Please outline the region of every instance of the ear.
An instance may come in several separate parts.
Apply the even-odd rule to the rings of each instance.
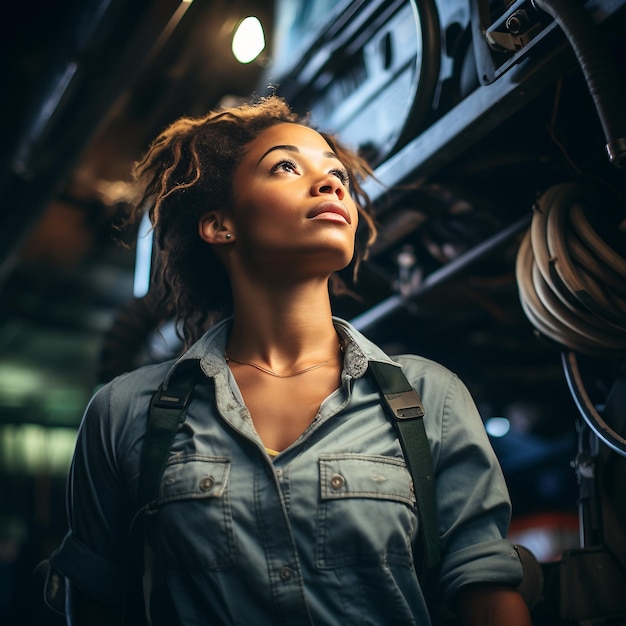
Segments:
[[[229,226],[229,222],[225,218],[222,212],[218,211],[210,211],[200,218],[198,226],[201,239],[206,242],[212,244],[219,244],[232,243],[236,237],[233,231]]]

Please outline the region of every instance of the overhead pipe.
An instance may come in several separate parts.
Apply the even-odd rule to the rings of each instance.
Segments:
[[[567,38],[576,56],[596,108],[605,137],[607,154],[610,162],[617,167],[626,167],[626,87],[624,81],[608,48],[600,36],[595,24],[581,3],[570,0],[532,0],[535,7],[551,16],[559,26]]]
[[[533,214],[528,214],[493,236],[487,239],[467,252],[448,262],[441,268],[429,274],[419,286],[411,291],[406,297],[396,294],[387,298],[369,310],[357,316],[351,320],[351,324],[360,331],[365,331],[389,315],[405,307],[412,301],[422,296],[444,282],[452,278],[474,263],[490,253],[506,241],[528,228]]]
[[[127,5],[111,0],[93,0],[90,4],[84,5],[71,24],[67,26],[67,37],[59,38],[59,45],[63,47],[57,54],[58,58],[46,79],[46,83],[20,139],[11,162],[11,168],[16,175],[28,180],[39,172],[35,156],[37,151],[46,140],[46,135],[52,131],[58,118],[68,106],[75,104],[77,84],[84,80],[91,70],[90,65],[93,55],[92,50],[103,43],[98,42],[111,34],[119,23],[128,22]],[[142,5],[136,4],[133,8],[136,15],[143,16],[149,23],[143,28],[147,43],[140,49],[134,46],[133,69],[128,74],[128,83],[147,60],[159,51],[183,17],[191,3],[187,0],[168,0],[168,8],[171,13],[167,22],[163,25],[161,16],[158,21],[153,19],[154,8],[148,0],[143,0]],[[113,102],[128,84],[117,80],[110,90],[108,100],[102,103],[106,106]]]
[[[146,62],[161,48],[190,6],[189,0],[165,0],[161,3],[139,0],[129,3],[118,0],[90,0],[68,25],[59,40],[55,58],[48,69],[43,90],[39,93],[11,155],[7,155],[7,164],[0,178],[0,198],[11,211],[0,211],[0,286],[16,265],[18,252],[27,234],[45,205],[71,170],[90,138],[116,101],[134,80]],[[97,75],[97,93],[91,93],[86,102],[81,102],[90,80],[94,82],[93,66],[99,59],[98,52],[105,49],[106,38],[119,26],[134,29],[118,48],[114,60],[107,60],[106,71]],[[67,129],[62,126],[71,113],[71,106],[77,111]],[[125,62],[123,58],[132,59],[132,63]]]
[[[73,20],[64,25],[64,35],[58,38],[55,51],[55,56],[52,60],[39,98],[33,106],[32,111],[19,140],[10,164],[14,173],[27,180],[34,175],[30,157],[44,138],[54,119],[69,97],[72,83],[76,80],[80,68],[82,64],[81,59],[85,55],[89,45],[110,8],[111,0],[93,0],[95,1],[82,3],[79,10],[72,14]]]

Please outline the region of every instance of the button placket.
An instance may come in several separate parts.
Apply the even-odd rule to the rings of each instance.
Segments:
[[[279,577],[281,581],[286,582],[290,581],[292,578],[294,574],[293,570],[289,567],[288,566],[284,566],[280,569],[279,573]]]

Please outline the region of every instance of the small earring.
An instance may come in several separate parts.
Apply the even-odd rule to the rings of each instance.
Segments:
[[[232,236],[231,233],[226,233],[225,236],[226,239],[231,239]]]

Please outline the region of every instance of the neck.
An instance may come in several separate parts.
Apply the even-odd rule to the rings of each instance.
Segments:
[[[233,294],[234,314],[233,324],[227,346],[227,353],[234,358],[252,361],[276,371],[290,371],[326,360],[337,353],[338,339],[333,325],[327,280],[311,280],[288,286],[238,282]]]

